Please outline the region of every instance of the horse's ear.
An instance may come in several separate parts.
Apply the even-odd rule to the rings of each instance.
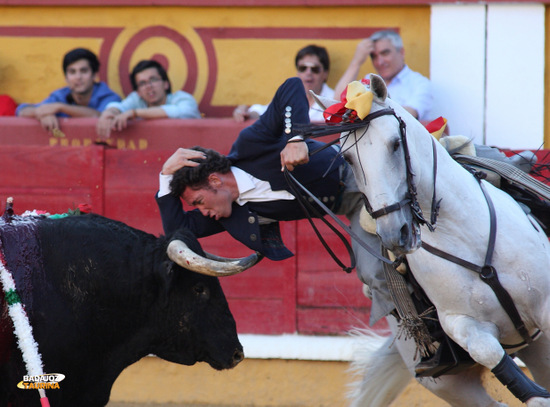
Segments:
[[[310,94],[312,95],[316,102],[324,110],[325,110],[329,107],[335,104],[340,103],[339,101],[319,95],[317,95],[312,91],[314,90],[309,90]]]
[[[386,85],[384,81],[380,76],[375,74],[370,74],[370,88],[375,97],[375,100],[379,102],[384,102],[388,94]]]

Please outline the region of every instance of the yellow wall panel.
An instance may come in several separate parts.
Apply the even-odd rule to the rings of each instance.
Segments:
[[[211,117],[229,115],[236,103],[268,103],[274,91],[283,80],[295,74],[294,57],[298,49],[312,43],[328,47],[332,64],[329,85],[334,86],[353,55],[357,42],[379,28],[396,28],[403,34],[407,63],[415,70],[429,76],[429,26],[430,10],[429,6],[399,7],[218,7],[24,7],[0,6],[0,92],[9,94],[19,102],[39,102],[53,90],[65,85],[60,63],[64,54],[72,48],[85,47],[99,54],[102,65],[100,77],[122,96],[131,91],[127,74],[139,59],[153,58],[166,65],[174,89],[183,89],[193,94],[199,103],[202,112]],[[362,75],[372,71],[371,64],[365,64]]]

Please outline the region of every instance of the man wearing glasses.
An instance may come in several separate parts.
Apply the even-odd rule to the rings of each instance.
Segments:
[[[128,120],[140,118],[145,119],[170,118],[189,119],[196,119],[201,118],[197,103],[191,94],[180,90],[172,93],[170,81],[164,68],[157,62],[153,60],[142,60],[135,66],[130,75],[131,84],[134,90],[127,98],[120,102],[109,103],[99,119],[97,125],[97,133],[100,138],[108,139],[112,130],[120,131],[128,126]]]
[[[301,79],[305,89],[309,104],[309,115],[310,121],[315,122],[324,121],[323,114],[323,110],[315,101],[309,91],[312,90],[318,95],[328,98],[333,98],[334,92],[326,83],[329,74],[330,64],[329,56],[327,50],[323,47],[313,45],[309,45],[299,50],[295,58],[295,64],[297,72],[297,76]],[[233,117],[238,122],[242,122],[249,119],[256,119],[267,110],[267,105],[255,104],[249,107],[246,105],[240,105],[234,110]]]

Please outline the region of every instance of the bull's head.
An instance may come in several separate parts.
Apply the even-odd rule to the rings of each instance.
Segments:
[[[183,241],[175,239],[170,242],[167,249],[168,257],[177,264],[183,268],[191,270],[198,273],[216,277],[230,276],[244,271],[258,263],[264,256],[257,252],[246,257],[233,259],[221,257],[207,253],[203,257],[191,250]]]

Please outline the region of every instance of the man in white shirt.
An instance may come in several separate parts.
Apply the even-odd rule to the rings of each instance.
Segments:
[[[378,74],[383,78],[387,86],[390,98],[398,103],[416,118],[421,121],[427,121],[433,119],[430,115],[433,104],[433,96],[431,83],[429,79],[417,72],[411,70],[405,63],[405,53],[401,37],[395,31],[389,30],[377,31],[369,38],[362,40],[358,45],[354,56],[347,69],[335,87],[335,95],[340,95],[348,84],[357,79],[360,68],[370,55],[373,65]]]
[[[142,60],[133,68],[130,78],[134,91],[127,96],[123,101],[109,103],[99,118],[96,128],[98,136],[103,139],[108,139],[112,130],[120,131],[127,127],[129,120],[138,119],[176,118],[181,119],[201,119],[197,103],[192,95],[180,90],[172,92],[171,84],[166,71],[156,60]]]

